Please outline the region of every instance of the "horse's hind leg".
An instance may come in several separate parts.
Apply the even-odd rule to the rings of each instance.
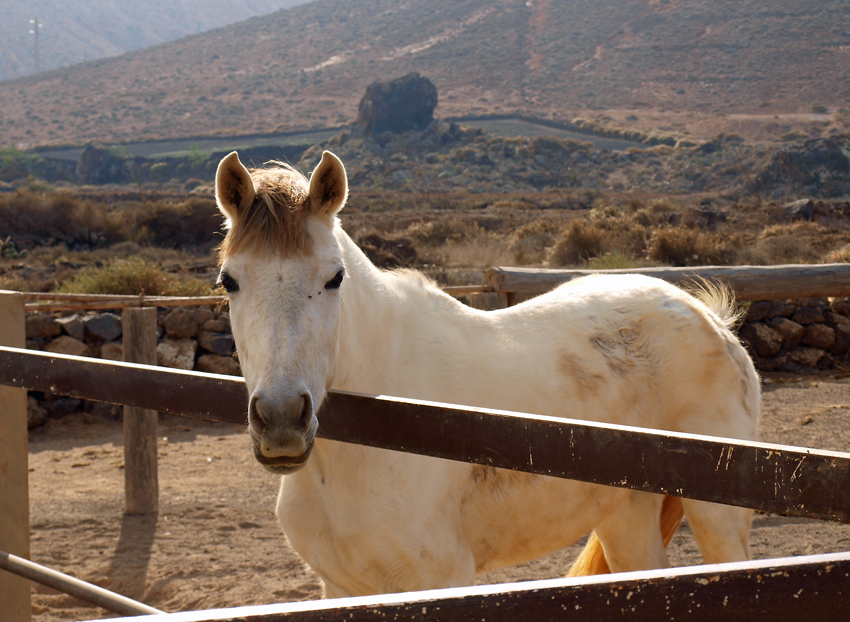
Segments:
[[[708,564],[750,560],[749,539],[752,515],[752,511],[748,509],[687,499],[682,499],[684,510],[692,533],[700,548],[704,562]]]
[[[663,496],[635,491],[610,515],[593,529],[602,544],[607,562],[612,572],[620,572],[664,568],[669,566],[662,537],[660,521]]]

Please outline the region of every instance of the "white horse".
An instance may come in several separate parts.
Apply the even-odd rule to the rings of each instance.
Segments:
[[[257,460],[269,470],[283,475],[276,513],[292,547],[323,580],[328,598],[471,585],[475,573],[524,562],[569,545],[593,529],[580,573],[609,566],[615,572],[668,566],[661,529],[662,496],[318,439],[316,412],[331,388],[743,439],[754,439],[760,407],[759,381],[751,360],[729,327],[735,316],[724,296],[705,294],[698,299],[663,281],[635,275],[577,279],[533,300],[501,311],[484,312],[464,306],[413,271],[379,271],[342,230],[336,217],[348,197],[343,163],[326,151],[309,181],[286,166],[248,172],[233,152],[221,161],[216,176],[216,200],[227,221],[227,234],[220,248],[220,284],[228,291],[234,337],[249,395],[249,430]],[[750,510],[684,499],[681,503],[706,563],[749,559]]]

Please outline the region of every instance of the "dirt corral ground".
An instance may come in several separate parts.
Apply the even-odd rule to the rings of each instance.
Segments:
[[[279,478],[264,471],[253,459],[248,437],[242,428],[168,416],[160,421],[159,461],[160,511],[155,517],[123,516],[122,423],[70,418],[50,421],[44,430],[30,434],[31,559],[170,612],[320,598],[320,583],[288,548],[273,513]],[[761,436],[764,441],[850,452],[850,379],[807,378],[765,385]],[[758,514],[755,519],[752,537],[754,557],[761,558],[833,552],[850,549],[850,526]],[[108,613],[42,586],[33,586],[34,622],[111,617]],[[559,577],[580,549],[580,544],[535,562],[480,577],[484,583]],[[697,548],[684,523],[670,547],[670,557],[675,566],[699,562]]]

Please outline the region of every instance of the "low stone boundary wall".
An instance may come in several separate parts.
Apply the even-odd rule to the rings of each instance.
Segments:
[[[840,368],[847,364],[850,350],[850,299],[844,298],[829,299],[804,299],[796,301],[763,301],[751,303],[738,334],[750,351],[759,370],[765,372],[787,372],[802,373]]]
[[[201,307],[178,307],[171,309],[159,309],[157,315],[157,364],[165,367],[231,375],[241,375],[230,327],[229,316],[226,311],[205,306]],[[28,313],[26,319],[26,348],[64,354],[94,357],[119,361],[123,360],[121,315],[108,311],[83,313]],[[30,428],[41,426],[50,418],[61,418],[73,412],[79,412],[98,418],[119,418],[119,407],[71,398],[31,393],[28,399],[28,424]]]

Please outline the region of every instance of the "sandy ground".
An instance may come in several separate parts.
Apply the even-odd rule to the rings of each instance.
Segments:
[[[264,471],[253,459],[247,434],[239,427],[168,416],[160,421],[159,459],[160,511],[155,517],[124,516],[122,436],[121,422],[106,422],[76,417],[54,420],[30,438],[31,557],[35,561],[134,598],[168,612],[320,598],[320,583],[289,549],[272,512],[280,479]],[[764,441],[850,452],[850,379],[807,378],[765,385],[762,436]],[[754,557],[760,558],[833,552],[850,549],[850,526],[757,514],[752,535]],[[39,622],[104,618],[112,614],[42,586],[33,586],[33,620]],[[538,561],[480,577],[482,583],[560,577],[581,547],[577,545]],[[676,566],[700,562],[697,547],[684,523],[670,547],[670,559]]]

